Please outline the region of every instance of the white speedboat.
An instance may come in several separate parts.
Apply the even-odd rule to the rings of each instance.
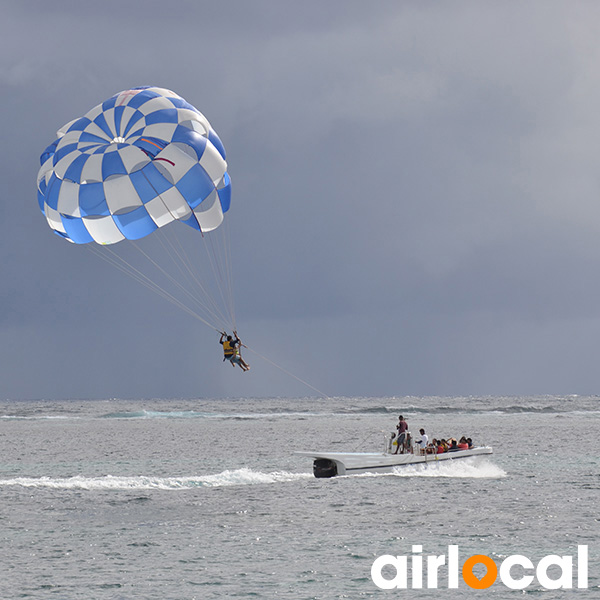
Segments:
[[[313,458],[313,470],[315,477],[322,478],[370,472],[375,473],[393,472],[396,468],[409,465],[438,463],[442,461],[454,460],[492,454],[494,450],[490,447],[476,447],[466,450],[457,450],[436,454],[419,454],[415,448],[414,453],[392,454],[388,452],[374,453],[352,452],[348,453],[340,452],[296,452],[296,454]]]

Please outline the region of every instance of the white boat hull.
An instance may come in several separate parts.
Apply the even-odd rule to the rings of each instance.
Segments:
[[[427,454],[423,455],[413,454],[361,453],[325,452],[296,452],[296,454],[313,458],[313,471],[316,477],[332,477],[338,475],[346,475],[364,473],[380,473],[393,472],[396,468],[409,465],[437,463],[441,461],[453,460],[482,455],[488,455],[493,453],[492,447],[476,447],[469,450],[461,450],[437,454]]]

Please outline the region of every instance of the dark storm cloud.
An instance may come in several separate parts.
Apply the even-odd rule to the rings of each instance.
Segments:
[[[5,397],[311,394],[311,390],[255,355],[252,373],[244,376],[221,364],[213,331],[190,327],[189,318],[86,252],[52,235],[36,206],[35,183],[39,154],[52,140],[57,128],[123,88],[153,83],[173,89],[201,108],[226,144],[233,187],[232,232],[238,321],[248,343],[292,373],[331,394],[594,392],[599,381],[587,360],[600,325],[597,308],[600,210],[597,172],[599,87],[595,73],[600,47],[590,23],[598,21],[600,9],[589,3],[534,2],[523,5],[482,2],[429,3],[387,2],[274,3],[270,2],[79,2],[3,2],[0,71],[3,132],[11,144],[0,165],[4,198],[0,205],[2,377]]]

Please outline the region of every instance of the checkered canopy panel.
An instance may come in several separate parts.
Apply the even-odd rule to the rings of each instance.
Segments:
[[[54,232],[74,243],[83,244],[93,242],[104,245],[116,243],[124,239],[139,239],[176,219],[204,232],[218,228],[230,206],[231,187],[223,144],[205,117],[194,107],[172,91],[156,87],[140,87],[120,92],[92,109],[84,116],[67,123],[57,133],[57,138],[40,156],[41,167],[38,174],[38,198],[40,208]]]

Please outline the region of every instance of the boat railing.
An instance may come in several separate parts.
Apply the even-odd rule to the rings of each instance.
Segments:
[[[395,439],[395,435],[392,433],[393,434],[389,434],[386,432],[382,431],[383,435],[383,453],[386,454],[391,454],[392,452],[393,440]]]

